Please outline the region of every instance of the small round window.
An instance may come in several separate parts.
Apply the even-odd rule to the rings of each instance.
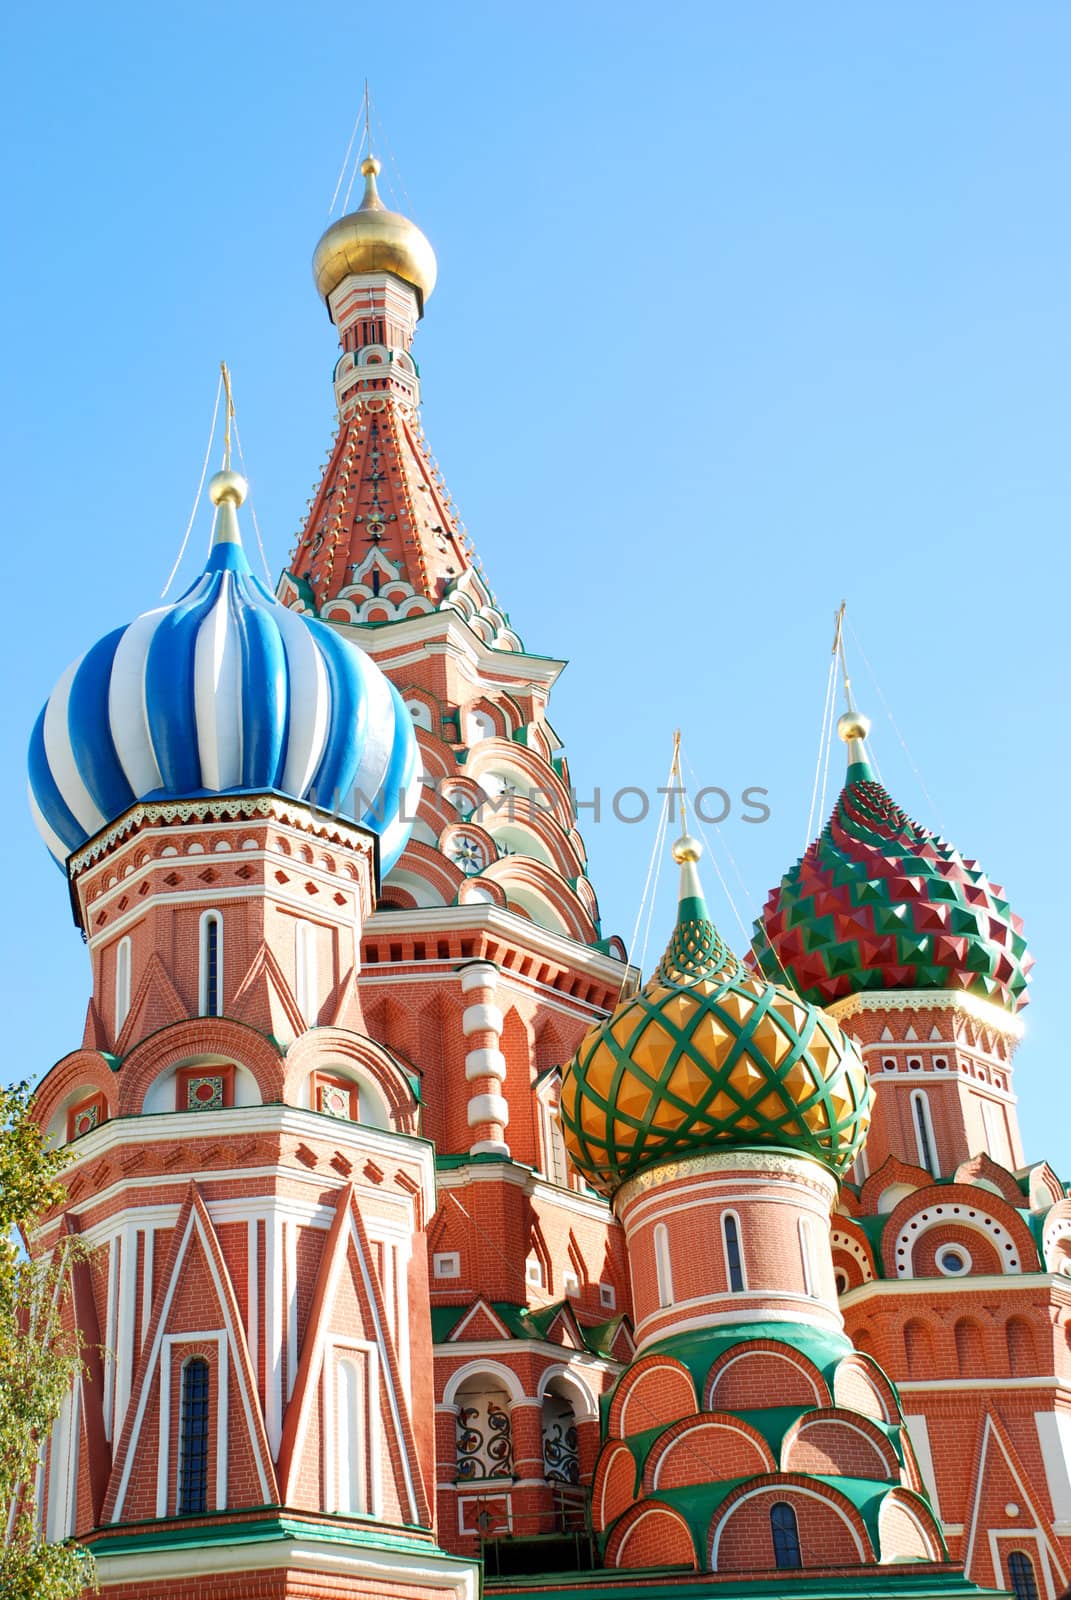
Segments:
[[[970,1272],[971,1260],[969,1253],[962,1247],[957,1245],[941,1247],[937,1255],[937,1267],[945,1276],[961,1276]]]

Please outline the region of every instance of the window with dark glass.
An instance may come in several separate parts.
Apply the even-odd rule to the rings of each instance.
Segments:
[[[209,1369],[207,1361],[198,1357],[188,1361],[182,1370],[181,1394],[179,1485],[179,1514],[202,1514],[207,1508],[208,1435],[209,1413]]]
[[[913,1098],[918,1136],[919,1148],[924,1168],[931,1173],[935,1171],[926,1102],[921,1094]]]
[[[723,1226],[726,1260],[728,1272],[729,1286],[732,1292],[742,1292],[745,1287],[738,1225],[736,1217],[728,1213],[723,1219]]]
[[[218,916],[212,915],[205,920],[203,934],[203,956],[204,1014],[211,1016],[220,1015],[219,993],[220,922]]]
[[[1039,1594],[1034,1567],[1030,1558],[1025,1552],[1017,1550],[1010,1553],[1008,1564],[1009,1578],[1015,1600],[1039,1600]]]
[[[781,1570],[794,1570],[803,1567],[796,1514],[790,1503],[778,1502],[772,1506],[770,1514],[773,1548],[776,1567]]]

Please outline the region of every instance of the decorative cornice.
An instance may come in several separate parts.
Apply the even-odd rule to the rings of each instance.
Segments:
[[[304,804],[279,796],[262,794],[226,794],[155,803],[138,802],[108,827],[102,830],[69,858],[68,871],[71,878],[146,827],[160,824],[187,823],[225,823],[243,820],[271,820],[357,850],[371,847],[372,836],[368,831]]]
[[[865,1012],[900,1011],[928,1011],[949,1010],[958,1011],[1005,1037],[1016,1040],[1022,1037],[1024,1030],[1022,1019],[1009,1013],[1001,1006],[965,991],[906,989],[856,993],[825,1006],[826,1013],[839,1022],[849,1016]]]
[[[636,1197],[662,1186],[686,1178],[741,1171],[769,1178],[786,1177],[815,1189],[832,1204],[839,1188],[836,1178],[818,1162],[809,1157],[772,1149],[738,1149],[702,1152],[645,1169],[627,1181],[614,1195],[613,1206],[617,1215]]]

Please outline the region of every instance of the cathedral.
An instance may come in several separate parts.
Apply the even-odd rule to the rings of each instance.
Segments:
[[[369,154],[360,206],[331,225],[314,251],[314,278],[339,340],[333,375],[338,429],[300,537],[274,593],[254,575],[243,548],[245,481],[229,459],[208,483],[215,524],[205,568],[183,595],[93,642],[53,688],[29,740],[32,815],[64,877],[93,972],[83,1037],[39,1082],[34,1115],[69,1155],[63,1204],[44,1216],[30,1245],[43,1258],[77,1237],[62,1304],[83,1339],[84,1368],[42,1448],[34,1497],[43,1537],[88,1545],[105,1600],[477,1600],[484,1595],[641,1600],[667,1595],[950,1600],[987,1593],[1055,1600],[1071,1579],[1071,1204],[1059,1175],[1022,1151],[1012,1082],[1030,961],[1018,916],[981,866],[907,815],[874,775],[865,716],[849,699],[838,726],[847,761],[843,787],[820,834],[768,895],[749,950],[732,950],[707,911],[700,843],[684,828],[672,845],[680,902],[656,969],[641,974],[602,924],[550,698],[563,662],[525,646],[487,582],[423,433],[414,338],[435,286],[436,256],[422,231],[383,203]]]

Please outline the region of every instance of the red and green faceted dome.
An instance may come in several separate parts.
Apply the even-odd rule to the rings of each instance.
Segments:
[[[758,967],[766,976],[788,981],[803,999],[824,1006],[862,991],[917,990],[965,991],[1013,1012],[1027,1003],[1028,972],[1033,963],[1022,933],[1022,921],[976,863],[908,816],[878,782],[865,758],[853,760],[827,826],[771,893],[755,926],[753,949]]]
[[[865,1068],[852,1043],[834,1021],[787,989],[746,972],[711,923],[690,858],[683,863],[685,877],[678,921],[664,957],[649,982],[588,1033],[564,1072],[559,1112],[572,1162],[592,1186],[608,1195],[638,1171],[700,1150],[771,1145],[810,1155],[839,1174],[850,1164],[865,1140],[870,1114],[870,1088]]]

